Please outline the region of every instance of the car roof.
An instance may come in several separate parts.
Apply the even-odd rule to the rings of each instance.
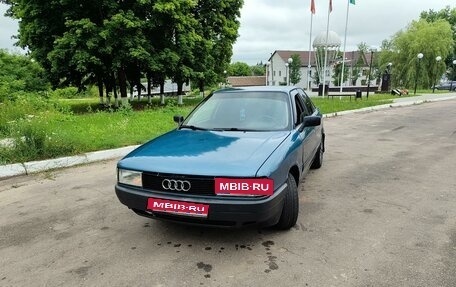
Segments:
[[[298,87],[292,86],[249,86],[247,87],[236,87],[224,88],[216,91],[213,93],[226,92],[243,92],[241,91],[250,92],[283,92],[288,93],[293,90],[297,88]]]

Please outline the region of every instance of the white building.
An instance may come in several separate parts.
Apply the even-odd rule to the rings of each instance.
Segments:
[[[309,82],[311,88],[315,89],[318,88],[314,78],[317,70],[315,52],[303,51],[275,50],[268,61],[267,70],[267,81],[268,85],[286,85],[289,77],[288,60],[291,56],[295,54],[299,55],[301,62],[301,81],[295,85],[306,90]],[[348,69],[348,76],[346,80],[344,78],[343,87],[359,86],[363,86],[367,85],[367,79],[369,71],[369,66],[371,53],[363,54],[357,51],[347,51],[345,55],[345,65]],[[334,87],[333,81],[334,67],[334,63],[329,63],[326,77],[330,87]],[[357,78],[353,76],[356,65],[358,61],[361,63]],[[375,85],[376,79],[371,75],[371,85]],[[309,52],[310,54],[310,68],[308,68],[309,64]]]

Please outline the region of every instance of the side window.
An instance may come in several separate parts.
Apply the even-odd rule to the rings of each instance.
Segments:
[[[309,114],[310,115],[314,113],[315,109],[315,107],[312,102],[308,96],[304,91],[300,90],[299,91],[301,95],[304,100],[305,106]]]
[[[296,110],[295,119],[295,125],[299,125],[301,122],[301,114],[309,115],[308,114],[308,113],[304,103],[300,94],[296,91],[296,90],[292,92],[292,94],[295,104],[295,112]]]

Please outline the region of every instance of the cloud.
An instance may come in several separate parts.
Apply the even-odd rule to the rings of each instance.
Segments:
[[[0,4],[0,49],[6,49],[12,51],[18,51],[22,49],[14,46],[14,44],[17,40],[12,38],[17,35],[18,25],[17,21],[5,16],[4,15],[7,9],[7,6],[3,4]]]
[[[289,0],[285,1],[269,0],[245,0],[241,13],[239,37],[233,48],[233,61],[242,61],[251,64],[267,60],[272,52],[276,50],[308,50],[309,46],[310,6],[310,0]],[[357,0],[355,5],[350,6],[347,41],[347,50],[355,49],[359,43],[364,42],[373,47],[378,48],[384,39],[388,39],[400,30],[405,28],[412,21],[418,19],[421,12],[431,9],[439,10],[447,6],[454,7],[454,0],[384,0],[380,1],[368,0]],[[18,25],[16,21],[4,16],[0,16],[0,47],[12,50],[19,49],[12,47],[16,40],[10,38],[17,33]],[[343,40],[345,24],[345,18],[348,0],[341,1],[333,0],[333,11],[330,18],[330,30],[335,31]],[[328,5],[328,0],[315,0],[316,6],[316,13],[313,20],[313,38],[326,29]],[[7,8],[5,4],[0,4],[0,14],[4,14]]]
[[[241,11],[241,26],[239,32],[240,36],[234,46],[233,61],[242,61],[252,64],[262,61],[266,61],[272,52],[276,50],[308,50],[309,46],[310,16],[310,0],[282,1],[266,0],[246,0]],[[350,6],[347,41],[347,50],[355,49],[359,43],[364,42],[377,49],[384,39],[388,39],[400,30],[406,28],[411,21],[418,19],[421,12],[431,9],[439,10],[449,6],[454,7],[454,0],[437,0],[427,1],[405,0],[384,0],[380,1],[364,0],[357,0],[355,5]],[[330,30],[334,31],[343,39],[345,27],[345,19],[347,6],[346,1],[333,0],[333,11],[330,16]],[[316,13],[313,20],[313,38],[326,29],[328,5],[328,0],[315,0],[316,6]]]

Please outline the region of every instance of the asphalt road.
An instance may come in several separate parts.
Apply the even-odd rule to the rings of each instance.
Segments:
[[[139,217],[118,202],[114,192],[115,174],[115,161],[111,161],[0,181],[0,286],[456,286],[456,100],[422,105],[325,119],[328,142],[324,165],[319,171],[312,171],[300,186],[300,212],[297,225],[287,233],[268,229],[232,230],[207,229],[170,224]]]

